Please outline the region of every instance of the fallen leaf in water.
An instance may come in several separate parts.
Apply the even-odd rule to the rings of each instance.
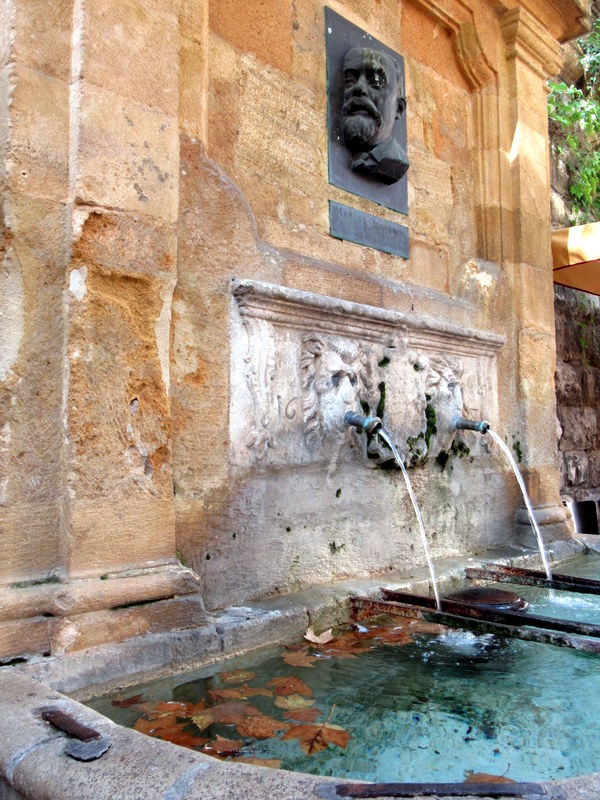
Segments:
[[[293,709],[308,708],[314,705],[315,700],[307,698],[299,694],[293,694],[295,695],[278,696],[275,700],[275,706],[284,709]]]
[[[215,722],[214,717],[212,709],[206,709],[197,714],[194,714],[191,718],[193,722],[198,728],[201,731],[206,730],[205,729]]]
[[[208,694],[212,702],[219,702],[229,700],[244,700],[250,697],[261,695],[271,697],[274,691],[261,688],[249,687],[245,685],[240,687],[225,689],[219,689],[209,690]]]
[[[497,775],[484,773],[470,773],[464,781],[465,784],[474,783],[491,783],[495,784],[506,783],[515,783],[517,782],[502,775],[500,776]]]
[[[298,708],[287,710],[284,714],[284,718],[307,723],[314,723],[323,712],[319,709],[315,707],[311,707],[307,708]]]
[[[139,718],[133,728],[142,733],[176,744],[192,748],[199,747],[203,745],[207,742],[206,738],[199,737],[193,733],[184,729],[188,722],[180,723],[176,722],[174,718],[164,718],[158,721],[151,721],[143,718]]]
[[[290,676],[288,677],[280,677],[272,679],[267,685],[269,686],[273,686],[276,694],[279,695],[285,695],[300,694],[308,697],[312,695],[312,691],[306,683],[297,677]]]
[[[330,658],[334,657],[339,658],[353,658],[362,653],[369,652],[373,647],[360,640],[359,636],[353,631],[347,631],[335,637],[337,638],[331,643],[321,647],[319,651],[321,656]]]
[[[261,714],[256,716],[250,716],[237,723],[236,728],[240,735],[257,739],[267,739],[275,736],[281,731],[287,731],[293,726],[289,723]]]
[[[218,676],[223,683],[228,684],[235,684],[247,682],[251,680],[255,677],[255,673],[247,670],[240,669],[238,670],[218,673]]]
[[[289,665],[296,667],[313,667],[313,663],[318,659],[314,656],[310,655],[307,648],[290,651],[283,651],[282,656],[283,660]]]
[[[228,724],[232,724],[236,725],[248,717],[262,714],[259,710],[250,704],[241,702],[226,702],[203,710],[191,716],[191,719],[201,732],[214,723]]]
[[[349,732],[338,726],[326,722],[321,725],[304,725],[294,726],[282,736],[283,740],[297,738],[301,748],[306,755],[311,755],[327,748],[329,744],[334,744],[342,748],[346,748],[349,738]]]
[[[261,766],[276,769],[281,769],[281,760],[277,759],[270,759],[255,757],[234,757],[230,760],[240,763],[250,764],[256,766]]]
[[[138,705],[142,700],[143,695],[141,693],[125,699],[117,698],[112,700],[112,705],[121,708],[127,708],[133,705]]]
[[[208,754],[220,756],[235,755],[239,754],[243,744],[241,741],[231,740],[217,735],[215,740],[207,742],[203,747],[202,750]]]
[[[324,644],[334,639],[332,632],[332,628],[326,631],[319,635],[316,634],[312,625],[309,626],[304,635],[304,638],[311,642],[318,644]]]
[[[211,710],[213,714],[214,721],[219,723],[236,725],[243,720],[250,716],[258,716],[262,713],[255,707],[248,703],[240,702],[228,702],[214,706]]]

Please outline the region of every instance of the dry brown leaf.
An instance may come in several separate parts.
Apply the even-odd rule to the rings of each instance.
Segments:
[[[327,748],[329,744],[334,744],[342,748],[346,748],[349,738],[349,732],[338,726],[326,722],[321,725],[312,725],[310,724],[295,726],[286,732],[282,737],[283,740],[297,738],[301,748],[306,755],[311,755]]]
[[[283,660],[289,665],[296,667],[313,667],[313,663],[318,659],[316,657],[309,654],[307,649],[306,648],[299,650],[289,651],[282,653]]]
[[[322,715],[321,710],[315,707],[311,707],[309,708],[298,708],[287,710],[284,714],[284,718],[307,723],[315,723],[318,717]]]
[[[517,782],[502,775],[501,776],[485,773],[470,773],[463,783],[491,783],[495,784],[508,783],[515,783]]]
[[[184,729],[188,722],[179,723],[172,718],[163,718],[157,721],[151,721],[143,718],[139,718],[134,726],[134,729],[145,734],[176,744],[192,748],[198,747],[203,745],[207,742],[206,738],[199,737],[193,733]]]
[[[295,694],[293,695],[279,696],[275,699],[274,703],[277,707],[288,710],[291,709],[308,708],[314,705],[315,700],[307,698],[299,694]]]
[[[125,708],[129,707],[133,705],[137,705],[141,703],[143,695],[141,693],[124,699],[118,698],[112,700],[112,705],[121,708]]]
[[[222,683],[229,684],[235,684],[247,682],[251,680],[255,677],[255,673],[248,670],[239,669],[233,671],[217,673]]]
[[[230,700],[244,700],[250,697],[262,695],[263,696],[273,696],[273,691],[261,688],[249,687],[246,685],[240,687],[225,689],[219,689],[209,690],[208,694],[212,702],[218,702]]]
[[[215,721],[212,709],[206,709],[196,714],[192,715],[191,719],[193,723],[197,726],[200,731],[204,730],[211,725]]]
[[[220,756],[238,755],[243,745],[241,741],[228,739],[217,735],[215,740],[207,742],[203,747],[202,750],[208,754]]]
[[[273,679],[266,685],[274,687],[274,690],[277,695],[285,695],[300,694],[308,697],[312,695],[312,691],[306,683],[293,675],[288,677],[279,677]]]
[[[319,635],[316,634],[312,625],[307,628],[307,629],[304,635],[305,639],[316,644],[324,644],[330,641],[335,638],[332,633],[332,628],[326,631]]]
[[[237,730],[240,735],[257,739],[267,739],[275,736],[281,731],[286,731],[291,727],[291,724],[262,714],[255,716],[251,716],[237,723]]]
[[[214,706],[211,710],[213,714],[214,721],[219,723],[236,725],[243,720],[250,716],[258,716],[262,713],[255,707],[248,703],[240,702],[228,702]]]

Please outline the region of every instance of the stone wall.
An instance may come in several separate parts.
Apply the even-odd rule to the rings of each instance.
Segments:
[[[561,494],[565,500],[574,501],[597,500],[600,496],[600,422],[598,404],[600,393],[600,309],[596,297],[564,287],[556,286],[555,299],[557,342],[557,366],[556,379],[557,411],[560,428],[559,444],[561,471]]]
[[[548,537],[569,534],[558,495],[553,374],[555,352],[548,210],[549,176],[545,79],[558,70],[559,43],[581,32],[579,2],[464,3],[453,0],[330,0],[333,10],[405,57],[409,170],[408,217],[328,184],[324,8],[321,2],[213,0],[56,0],[53,4],[7,0],[1,10],[0,81],[3,214],[2,327],[0,331],[0,658],[66,650],[152,631],[202,624],[205,598],[212,609],[331,578],[423,563],[412,511],[396,486],[397,473],[364,468],[369,454],[339,449],[339,462],[305,439],[294,442],[308,458],[240,459],[240,386],[253,386],[253,369],[273,367],[272,351],[244,342],[235,287],[245,282],[297,293],[291,322],[257,340],[277,343],[276,354],[292,376],[290,387],[302,383],[300,336],[314,333],[301,309],[324,296],[331,306],[354,302],[359,319],[385,318],[392,331],[396,376],[419,371],[429,358],[460,357],[464,382],[437,379],[448,397],[463,397],[466,411],[489,413],[496,429],[520,449],[525,476]],[[436,557],[474,551],[514,540],[519,499],[513,481],[497,454],[480,444],[444,463],[418,454],[413,471]],[[409,228],[410,256],[405,259],[329,236],[329,200]],[[395,381],[386,381],[386,410],[405,450],[426,437],[426,390],[421,375],[411,399]],[[369,324],[360,331],[330,332],[335,354],[363,353]],[[269,440],[269,416],[253,405],[257,448]],[[504,343],[491,352],[460,348],[462,328],[478,343]],[[440,430],[437,454],[451,447],[447,430]],[[266,383],[256,397],[279,408]]]

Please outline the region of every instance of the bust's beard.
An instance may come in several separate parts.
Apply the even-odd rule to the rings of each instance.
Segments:
[[[380,127],[380,123],[372,117],[359,114],[344,117],[343,124],[344,142],[347,147],[354,151],[360,151],[368,149],[373,146],[373,141]]]

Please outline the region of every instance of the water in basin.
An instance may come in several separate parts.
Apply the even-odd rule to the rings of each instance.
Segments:
[[[235,758],[264,759],[285,769],[375,781],[462,781],[472,772],[504,775],[515,780],[537,781],[600,771],[600,657],[564,648],[439,628],[425,624],[391,619],[361,623],[357,630],[339,632],[336,640],[320,646],[302,642],[130,689],[117,697],[100,698],[89,704],[119,723],[224,756],[233,749]],[[309,745],[325,722],[323,749]],[[559,572],[580,567],[572,564]]]

